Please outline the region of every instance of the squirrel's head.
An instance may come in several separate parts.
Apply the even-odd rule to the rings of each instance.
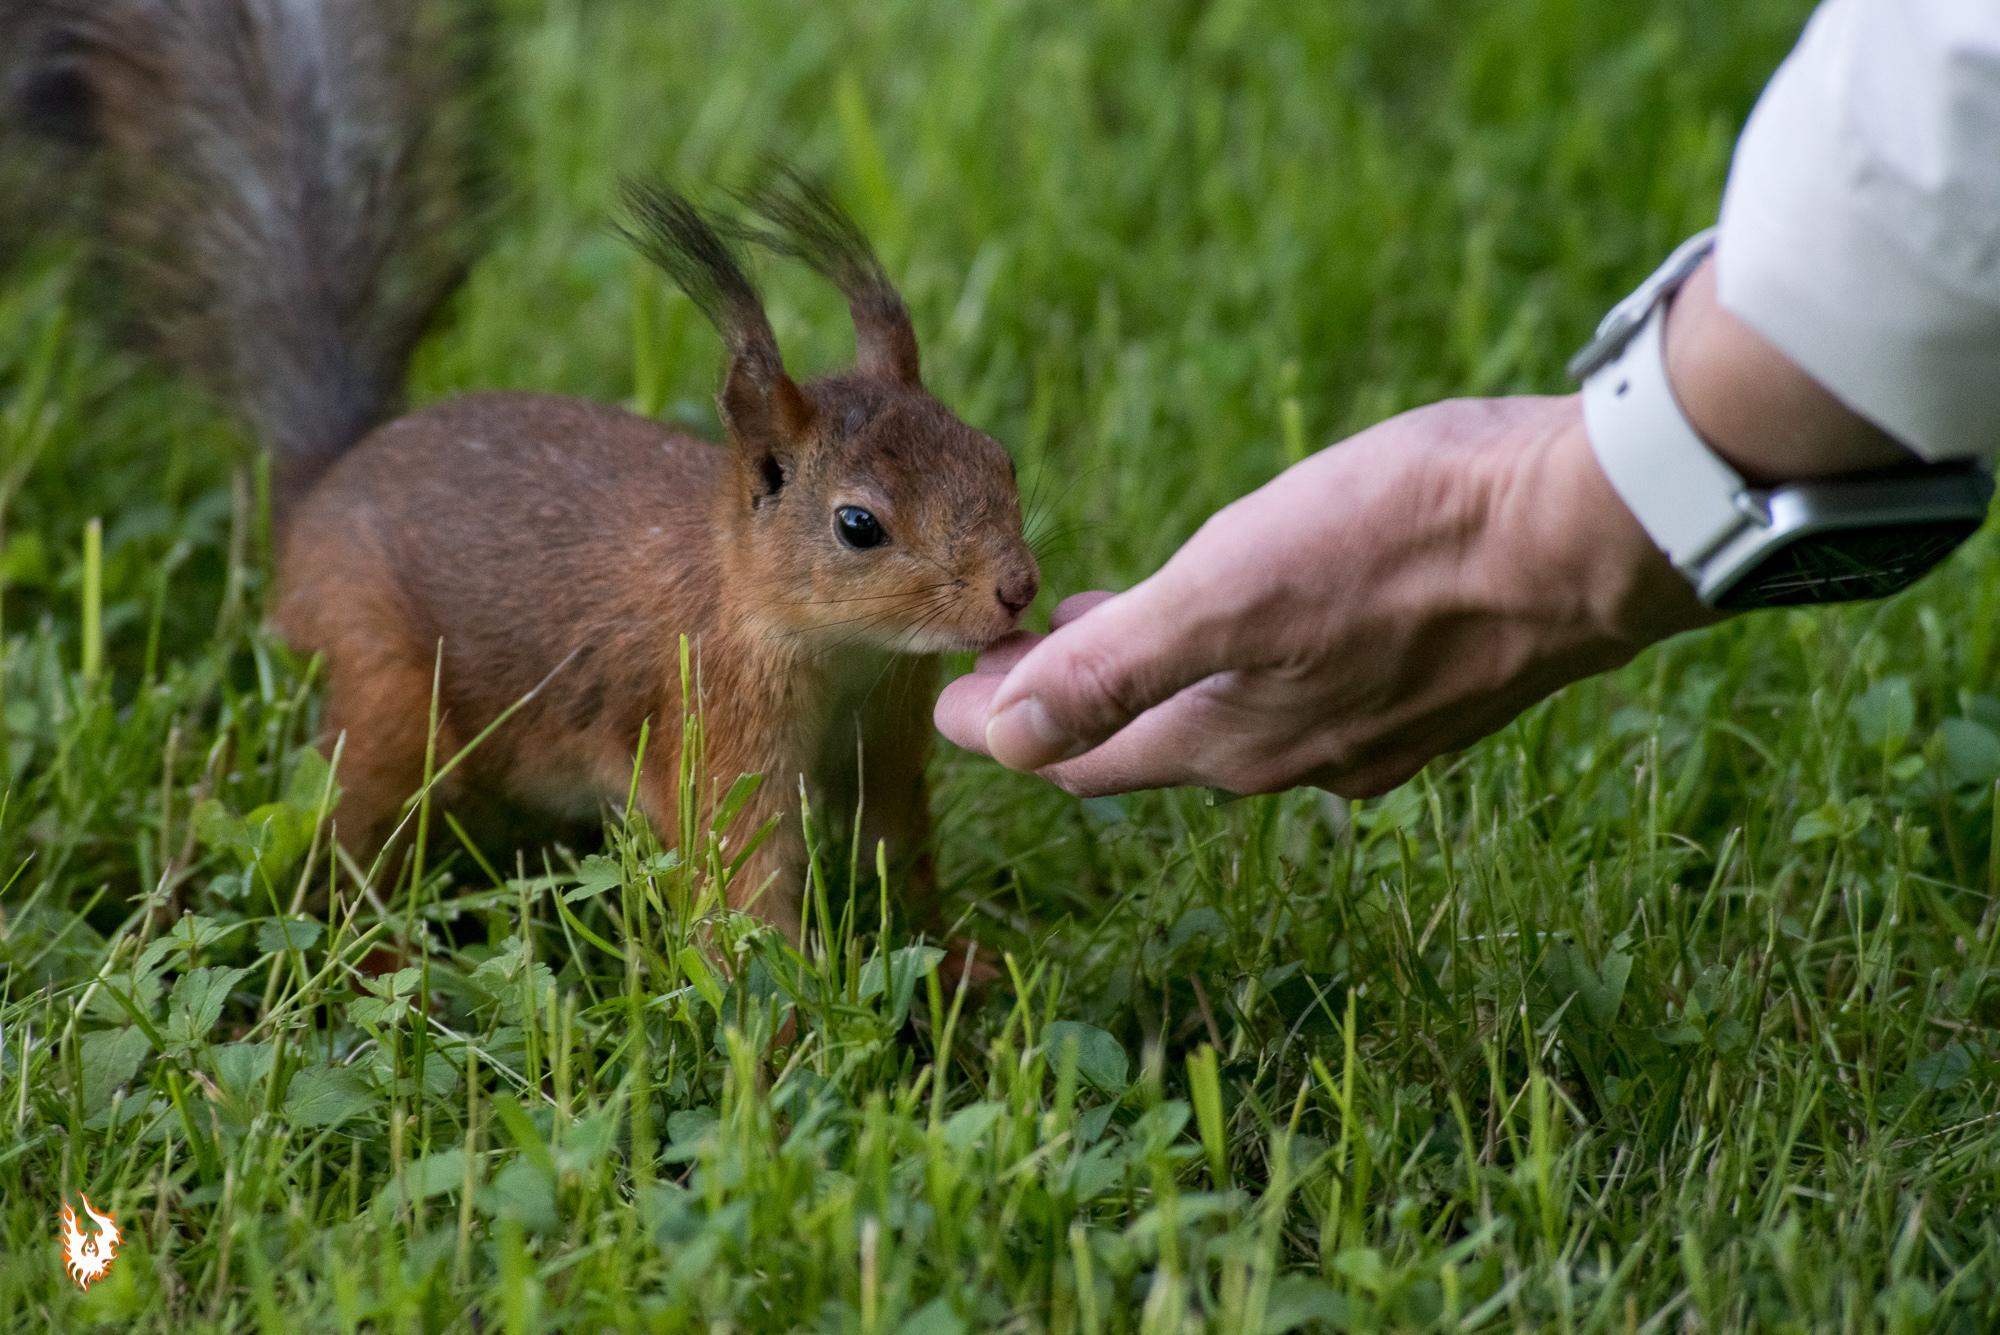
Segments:
[[[718,401],[733,460],[725,521],[725,564],[748,611],[775,632],[799,636],[815,650],[864,645],[906,654],[979,649],[1013,629],[1040,585],[1037,564],[1024,539],[1013,463],[997,440],[968,426],[922,387],[917,343],[906,308],[856,226],[821,189],[788,172],[744,200],[773,230],[740,231],[752,240],[798,258],[833,282],[848,300],[857,335],[856,368],[799,385],[787,375],[756,289],[717,227],[683,197],[658,185],[627,186],[635,243],[682,287],[722,335],[731,357]]]

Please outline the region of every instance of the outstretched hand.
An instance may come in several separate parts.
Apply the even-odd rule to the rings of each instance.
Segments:
[[[1405,413],[1311,457],[1215,515],[1156,573],[1123,593],[1079,593],[1056,607],[1048,636],[1018,633],[998,642],[940,696],[934,720],[949,739],[1084,796],[1184,784],[1263,794],[1306,783],[1358,798],[1388,791],[1436,755],[1481,738],[1565,683],[1623,663],[1652,641],[1712,619],[1617,498],[1590,453],[1578,397],[1446,401]]]

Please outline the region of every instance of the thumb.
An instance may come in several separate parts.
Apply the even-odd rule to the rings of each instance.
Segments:
[[[1006,674],[989,707],[984,735],[989,753],[1009,768],[1030,772],[1092,750],[1144,711],[1228,665],[1220,659],[1226,636],[1206,632],[1211,619],[1197,590],[1182,589],[1177,573],[1165,568],[1129,591],[1106,598],[1069,619],[1056,618],[1056,627]]]

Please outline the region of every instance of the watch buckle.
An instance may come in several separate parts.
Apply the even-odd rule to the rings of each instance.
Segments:
[[[1745,488],[1732,495],[1731,502],[1737,511],[1760,528],[1769,528],[1773,522],[1768,503],[1773,492],[1768,490]]]

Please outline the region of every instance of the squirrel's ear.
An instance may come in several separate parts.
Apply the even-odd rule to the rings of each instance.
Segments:
[[[899,295],[885,281],[878,291],[869,294],[866,300],[858,294],[849,294],[850,310],[857,334],[857,367],[865,373],[917,388],[921,386],[919,349],[909,315]]]
[[[718,404],[731,444],[751,470],[759,502],[779,492],[789,475],[792,461],[813,426],[813,407],[784,369],[776,340],[752,281],[713,222],[679,193],[657,183],[626,182],[625,199],[635,225],[624,235],[682,288],[720,333],[731,356]]]
[[[744,456],[763,479],[763,492],[776,493],[789,473],[790,464],[813,426],[815,414],[811,404],[782,367],[739,356],[732,358],[717,404],[732,447]]]
[[[857,225],[823,187],[788,168],[774,167],[766,183],[739,196],[743,203],[773,226],[773,231],[750,231],[751,238],[777,251],[794,256],[835,284],[848,301],[857,339],[857,367],[865,374],[916,388],[921,386],[919,349],[907,308]]]

